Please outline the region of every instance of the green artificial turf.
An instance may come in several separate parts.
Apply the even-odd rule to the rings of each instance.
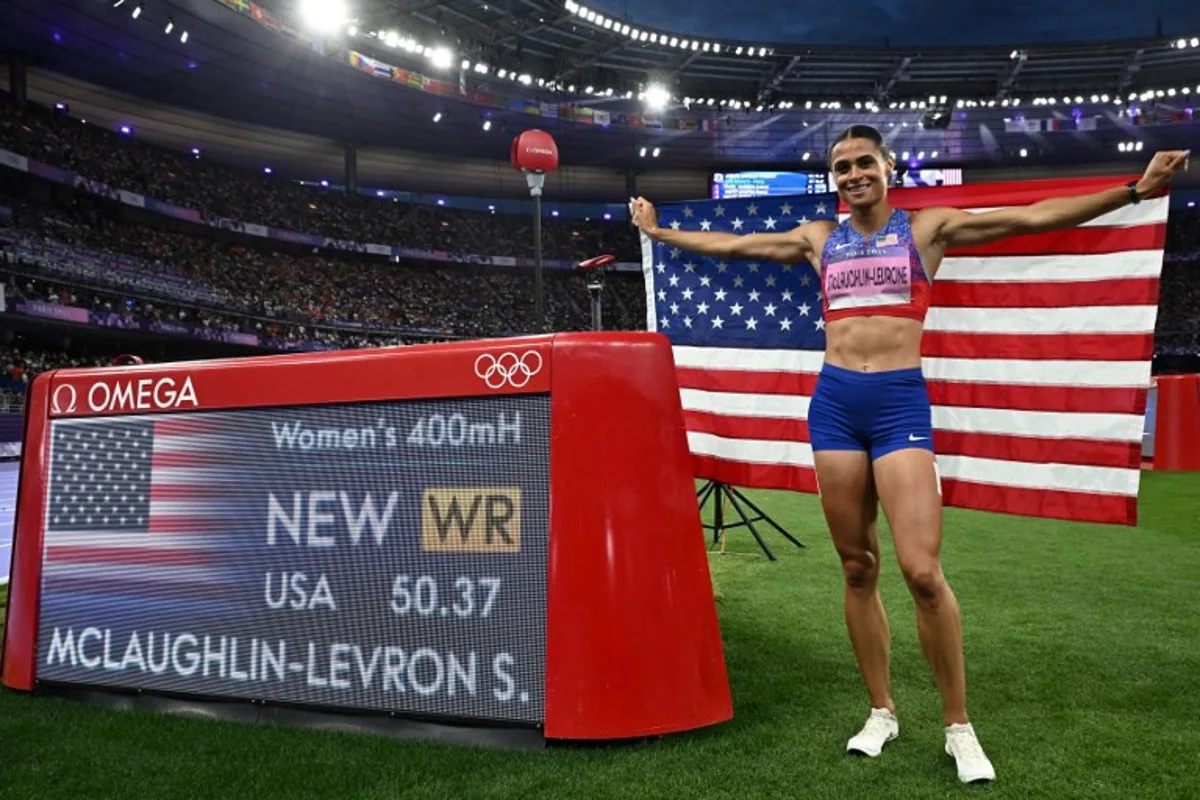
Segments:
[[[33,798],[402,798],[905,798],[959,797],[977,794],[1000,798],[1197,798],[1200,792],[1192,719],[1200,676],[1200,475],[1146,474],[1138,528],[1094,526],[948,510],[942,559],[964,616],[969,709],[982,743],[997,767],[998,782],[989,786],[961,786],[944,751],[938,696],[917,642],[913,606],[898,572],[886,530],[882,590],[893,633],[893,682],[902,734],[874,761],[844,756],[845,741],[864,721],[868,707],[843,624],[841,574],[814,496],[783,493],[747,493],[809,547],[799,551],[773,532],[764,535],[780,560],[770,564],[746,531],[732,534],[727,555],[710,554],[735,708],[734,721],[711,729],[635,745],[514,752],[396,740],[382,737],[181,718],[144,711],[113,711],[70,701],[0,691],[0,797]]]

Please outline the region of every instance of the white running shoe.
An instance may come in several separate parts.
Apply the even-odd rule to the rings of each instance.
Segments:
[[[969,783],[995,780],[995,771],[993,765],[984,753],[971,723],[950,725],[945,728],[946,736],[945,752],[955,758],[959,780],[964,783]]]
[[[869,757],[877,757],[886,743],[897,738],[899,734],[899,725],[895,716],[887,708],[877,708],[872,710],[871,714],[861,731],[847,742],[847,753],[856,753]]]

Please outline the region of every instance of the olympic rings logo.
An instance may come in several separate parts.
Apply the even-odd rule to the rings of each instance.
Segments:
[[[530,350],[518,356],[515,352],[510,351],[497,355],[486,353],[479,356],[475,362],[475,373],[490,389],[499,389],[508,386],[519,389],[527,385],[534,375],[539,373],[543,365],[543,359],[537,351]]]

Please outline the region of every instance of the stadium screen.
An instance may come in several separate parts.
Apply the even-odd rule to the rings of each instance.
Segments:
[[[711,180],[711,197],[715,199],[761,197],[783,195],[823,194],[837,191],[833,173],[820,172],[737,171],[733,172],[713,172]],[[898,172],[893,185],[907,187],[948,186],[962,184],[962,170],[958,168],[940,169],[910,168],[902,173]]]
[[[546,587],[549,511],[549,398],[546,394],[51,420],[38,651],[39,680],[329,707],[517,723],[538,723],[544,718]]]
[[[824,194],[832,191],[832,183],[825,172],[741,171],[734,172],[713,172],[711,181],[712,199],[730,199],[782,195]]]

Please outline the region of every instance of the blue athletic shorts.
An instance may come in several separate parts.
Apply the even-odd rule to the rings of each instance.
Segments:
[[[921,448],[933,451],[931,407],[926,384],[921,368],[869,373],[856,372],[825,363],[819,376],[810,404],[808,418],[812,450],[866,451],[873,461],[889,453],[906,448]]]

